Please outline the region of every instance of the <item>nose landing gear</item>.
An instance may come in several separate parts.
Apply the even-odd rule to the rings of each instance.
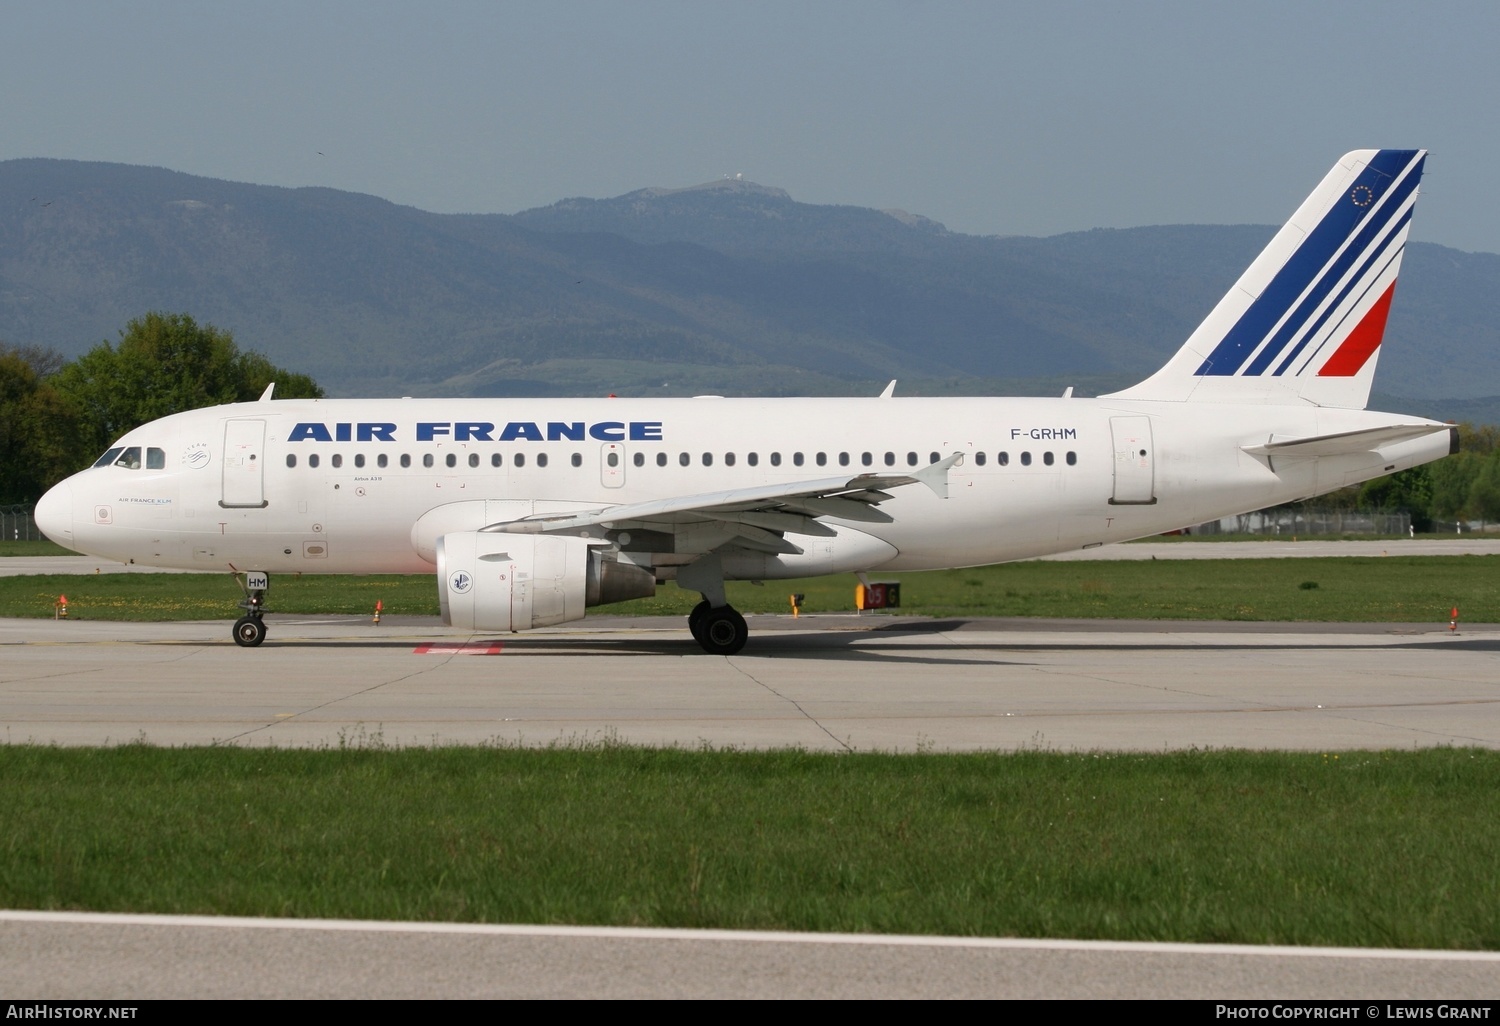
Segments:
[[[266,628],[263,620],[265,597],[269,587],[269,575],[264,572],[247,572],[243,576],[235,575],[246,597],[238,605],[247,612],[236,621],[232,629],[232,637],[236,644],[242,647],[257,647],[265,640]]]

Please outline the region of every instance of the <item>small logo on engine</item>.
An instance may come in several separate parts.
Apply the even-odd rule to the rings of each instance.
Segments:
[[[470,573],[466,571],[461,570],[453,572],[450,576],[450,588],[454,593],[462,594],[468,591],[472,585],[472,577]]]

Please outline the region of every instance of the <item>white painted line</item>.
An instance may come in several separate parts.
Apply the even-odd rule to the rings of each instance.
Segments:
[[[1500,963],[1500,952],[1180,943],[1116,941],[718,930],[590,926],[516,925],[394,921],[234,917],[0,910],[0,923],[11,922],[237,929],[273,929],[350,932],[572,937],[608,939],[667,940],[1030,950],[1103,951],[1170,954],[1493,962]]]

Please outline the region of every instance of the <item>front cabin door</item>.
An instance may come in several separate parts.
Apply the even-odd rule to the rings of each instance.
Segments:
[[[264,496],[263,477],[265,424],[264,420],[239,419],[225,421],[221,506],[225,508],[263,508],[268,504]]]

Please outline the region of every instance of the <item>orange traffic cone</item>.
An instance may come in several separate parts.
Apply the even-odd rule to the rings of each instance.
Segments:
[[[66,619],[68,615],[67,605],[68,601],[65,594],[60,596],[55,605],[55,619]]]
[[[381,600],[377,600],[372,623],[378,625],[381,621],[382,612],[383,608],[383,604]]]
[[[1450,632],[1456,632],[1458,617],[1458,610],[1456,606],[1451,609],[1449,629],[1450,627]]]

